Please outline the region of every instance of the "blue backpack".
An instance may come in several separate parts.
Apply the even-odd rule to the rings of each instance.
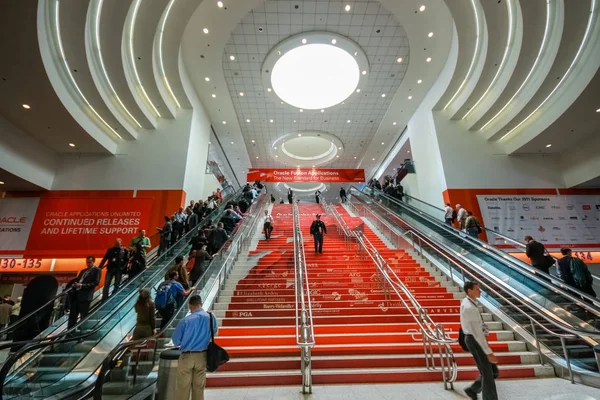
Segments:
[[[176,299],[171,290],[175,281],[169,280],[161,283],[156,291],[155,304],[155,308],[159,311],[174,307],[176,304]]]

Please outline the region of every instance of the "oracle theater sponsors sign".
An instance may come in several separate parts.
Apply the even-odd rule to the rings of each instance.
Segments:
[[[478,195],[478,201],[483,218],[484,225],[489,229],[496,231],[519,241],[523,241],[524,236],[529,235],[547,245],[554,247],[582,247],[600,244],[600,196],[564,196]],[[488,233],[490,243],[502,244],[503,239]]]
[[[142,228],[148,228],[152,207],[152,199],[119,198],[107,199],[62,199],[41,199],[30,232],[26,250],[31,251],[51,251],[104,250],[113,245],[116,238],[121,237],[125,243]]]
[[[292,168],[288,169],[250,169],[246,177],[248,182],[259,180],[263,182],[365,182],[365,175],[363,169],[327,169],[315,168],[309,169],[297,168],[295,169]]]

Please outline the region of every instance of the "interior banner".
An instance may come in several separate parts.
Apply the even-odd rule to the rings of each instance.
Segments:
[[[34,219],[26,249],[27,251],[42,255],[46,252],[55,256],[81,256],[88,253],[95,254],[103,254],[106,249],[114,244],[115,238],[122,238],[125,245],[136,235],[139,229],[147,229],[153,233],[155,227],[148,226],[151,214],[153,200],[142,198],[99,198],[95,199],[83,198],[79,199],[63,198],[42,198],[39,203],[38,210]]]
[[[30,231],[40,198],[0,198],[0,250],[13,251],[21,251],[25,250]]]
[[[260,169],[253,168],[248,171],[247,178],[247,182],[252,182],[259,180],[262,182],[350,182],[360,183],[365,182],[365,176],[364,169],[334,169],[318,168]]]
[[[600,196],[580,195],[555,196],[549,195],[530,196],[516,195],[477,195],[478,201],[483,218],[484,226],[519,241],[523,241],[524,236],[529,235],[544,244],[551,247],[591,247],[600,243]],[[503,238],[488,233],[489,243],[503,243]]]

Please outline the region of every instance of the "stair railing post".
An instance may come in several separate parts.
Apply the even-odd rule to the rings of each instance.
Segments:
[[[566,342],[564,337],[560,337],[562,347],[567,365],[568,370],[571,383],[574,384],[574,378],[570,361],[570,359],[566,345]]]
[[[530,323],[536,346],[538,355],[540,362],[541,365],[544,365],[544,362],[541,350],[541,345],[538,339],[537,335],[537,331],[533,319],[530,319]]]

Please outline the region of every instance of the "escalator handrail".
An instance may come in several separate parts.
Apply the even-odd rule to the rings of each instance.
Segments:
[[[193,292],[189,295],[173,315],[170,321],[161,329],[151,336],[144,338],[121,343],[110,352],[103,362],[94,385],[94,399],[102,399],[102,388],[105,382],[105,378],[112,369],[112,362],[129,349],[133,347],[145,345],[147,342],[160,339],[165,332],[171,328],[176,315],[182,311],[187,306],[192,295],[204,289],[196,287]],[[243,240],[253,234],[255,220],[259,218],[267,199],[266,194],[259,197],[250,207],[246,217],[240,224],[242,232],[234,238],[230,238],[219,251],[219,257],[222,258],[224,252],[233,247],[233,244]],[[208,272],[211,264],[220,258],[214,257],[205,270],[203,274],[197,281],[201,283]],[[255,205],[258,210],[253,220],[251,214],[252,209]],[[247,221],[249,228],[245,229],[241,225]],[[228,242],[230,245],[226,246]]]
[[[95,313],[90,313],[75,326],[58,335],[50,337],[42,338],[34,342],[30,341],[24,342],[16,342],[12,345],[21,344],[25,344],[25,346],[10,355],[0,369],[0,400],[2,399],[5,381],[14,363],[26,353],[48,346],[82,340],[98,332],[103,326],[105,321],[111,319],[114,315],[118,314],[137,293],[136,291],[132,291],[127,298],[122,301],[120,306],[114,309],[103,318],[98,320],[97,326],[93,330],[65,339],[61,339],[76,330],[78,326],[92,317]],[[199,224],[194,229],[189,231],[165,251],[164,256],[167,257],[168,250],[185,240],[189,240],[190,235],[199,229],[219,210],[220,206],[215,209]],[[164,273],[164,269],[168,267],[171,263],[166,263],[165,268],[155,271],[145,282],[150,281]],[[228,199],[222,200],[225,205],[239,194],[241,194],[242,188]],[[121,288],[126,287],[144,274],[140,273]]]
[[[517,268],[517,271],[524,274],[546,288],[554,291],[559,290],[561,295],[574,302],[578,302],[583,298],[587,300],[592,304],[600,304],[599,300],[585,293],[574,287],[566,285],[562,280],[553,275],[534,269],[528,264],[488,244],[471,237],[465,237],[480,250],[496,260],[506,264],[509,268],[513,269]],[[382,193],[385,199],[393,202],[402,208],[406,208],[426,219],[440,228],[463,240],[465,239],[458,230],[443,223],[434,217],[422,211],[398,201]],[[600,316],[600,309],[592,307],[587,303],[581,307]],[[561,285],[555,285],[543,278],[545,276],[560,281]],[[366,196],[370,197],[367,193],[354,186],[351,187]],[[576,297],[569,292],[576,293]],[[376,202],[374,204],[382,205]],[[390,210],[395,214],[394,210]]]
[[[514,297],[519,299],[523,305],[556,327],[572,335],[579,337],[587,337],[600,338],[600,333],[578,330],[566,325],[551,318],[539,310],[546,310],[542,306],[534,302],[532,303],[522,299],[528,299],[528,297],[519,292],[472,261],[466,258],[461,254],[449,248],[443,244],[423,235],[411,227],[410,233],[429,245],[433,249],[462,270],[465,265],[471,270],[477,271],[480,276],[484,276],[491,280],[495,284],[502,287],[507,292],[511,293]],[[391,231],[396,233],[391,225],[372,212],[371,212],[377,219],[388,227]],[[396,216],[408,226],[412,226],[408,222],[401,218]],[[462,264],[455,260],[460,258]],[[442,248],[445,252],[441,252],[438,248]],[[577,301],[579,306],[582,301]],[[559,338],[561,335],[556,334]],[[519,309],[525,316],[526,315]]]

